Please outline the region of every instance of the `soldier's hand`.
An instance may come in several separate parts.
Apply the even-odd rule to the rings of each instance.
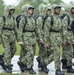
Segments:
[[[66,44],[69,45],[72,43],[69,41],[67,41]]]
[[[25,44],[23,42],[19,42],[20,46],[21,45]]]
[[[49,46],[48,42],[47,44],[46,42],[45,47],[48,48]]]
[[[41,38],[39,42],[42,44],[44,44],[43,38],[42,40]]]

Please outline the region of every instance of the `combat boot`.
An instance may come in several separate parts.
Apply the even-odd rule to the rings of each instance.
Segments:
[[[1,55],[0,56],[0,61],[3,61],[4,53]]]
[[[10,64],[9,66],[5,66],[5,71],[8,73],[12,73],[12,70],[10,68]]]
[[[27,65],[25,65],[20,61],[17,62],[17,63],[19,66],[21,71],[24,72],[24,70],[27,70]]]
[[[41,68],[40,63],[40,57],[37,57],[36,59],[38,63],[38,68]]]
[[[58,70],[57,69],[55,75],[65,75],[64,71]]]
[[[10,64],[9,67],[10,70],[12,70],[13,64]]]
[[[49,69],[48,69],[46,64],[43,62],[42,62],[40,66],[41,66],[41,70],[47,74],[49,71]]]
[[[4,61],[0,61],[0,64],[4,70],[8,73],[9,73],[13,72],[10,70],[12,70],[11,65],[7,66],[4,65]]]
[[[36,72],[32,69],[34,68],[32,68],[28,69],[29,73],[32,74],[36,74]]]
[[[70,73],[74,73],[74,68],[73,70],[72,66],[68,66],[67,68],[67,72]]]
[[[67,59],[63,59],[61,60],[62,64],[62,68],[64,69],[67,69]]]
[[[5,68],[4,61],[0,61],[0,64],[5,71]]]

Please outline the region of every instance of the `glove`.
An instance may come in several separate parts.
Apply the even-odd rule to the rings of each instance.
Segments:
[[[49,46],[49,44],[47,42],[45,45],[45,48],[48,48]]]
[[[22,42],[21,42],[17,42],[21,45],[25,44]]]
[[[43,38],[42,40],[41,38],[39,42],[42,44],[44,44]]]

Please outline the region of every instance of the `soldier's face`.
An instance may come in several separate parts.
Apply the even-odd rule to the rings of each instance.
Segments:
[[[46,15],[50,15],[51,14],[51,10],[49,9],[46,11]]]
[[[74,14],[74,8],[71,9],[71,14]]]
[[[28,10],[28,14],[31,15],[33,15],[34,9],[33,8],[29,8]]]
[[[12,10],[9,10],[9,15],[13,15],[15,10],[14,9],[10,9]]]
[[[59,9],[61,8],[55,8],[54,10],[54,14],[59,15],[61,10]]]

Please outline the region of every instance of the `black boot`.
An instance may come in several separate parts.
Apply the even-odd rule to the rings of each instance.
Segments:
[[[1,56],[0,54],[0,59],[4,57],[4,52]]]
[[[28,69],[30,74],[36,74],[36,72],[32,69],[34,68],[29,68],[31,69]]]
[[[67,69],[67,59],[63,59],[61,60],[62,64],[62,68],[64,69]]]
[[[70,73],[74,73],[74,68],[73,70],[72,66],[68,66],[67,68],[67,72]]]
[[[64,71],[58,70],[57,69],[55,75],[65,75]]]
[[[5,71],[5,68],[4,61],[0,61],[0,64]]]
[[[9,66],[11,65],[8,66],[5,66],[4,63],[4,61],[0,61],[0,64],[4,70],[8,73],[9,73],[13,72],[11,70],[13,69]]]
[[[25,65],[20,61],[17,62],[17,63],[19,66],[21,71],[24,72],[24,70],[27,70],[27,66]]]
[[[38,63],[38,68],[41,68],[40,63],[40,57],[37,57],[36,59]]]
[[[13,64],[10,64],[9,67],[10,70],[12,70]]]
[[[1,55],[0,56],[0,61],[3,61],[4,53]]]
[[[43,61],[40,65],[43,72],[45,72],[47,74],[49,72],[49,68],[48,70],[47,66]]]
[[[8,73],[12,73],[12,70],[10,68],[10,64],[9,66],[5,66],[5,71]]]

